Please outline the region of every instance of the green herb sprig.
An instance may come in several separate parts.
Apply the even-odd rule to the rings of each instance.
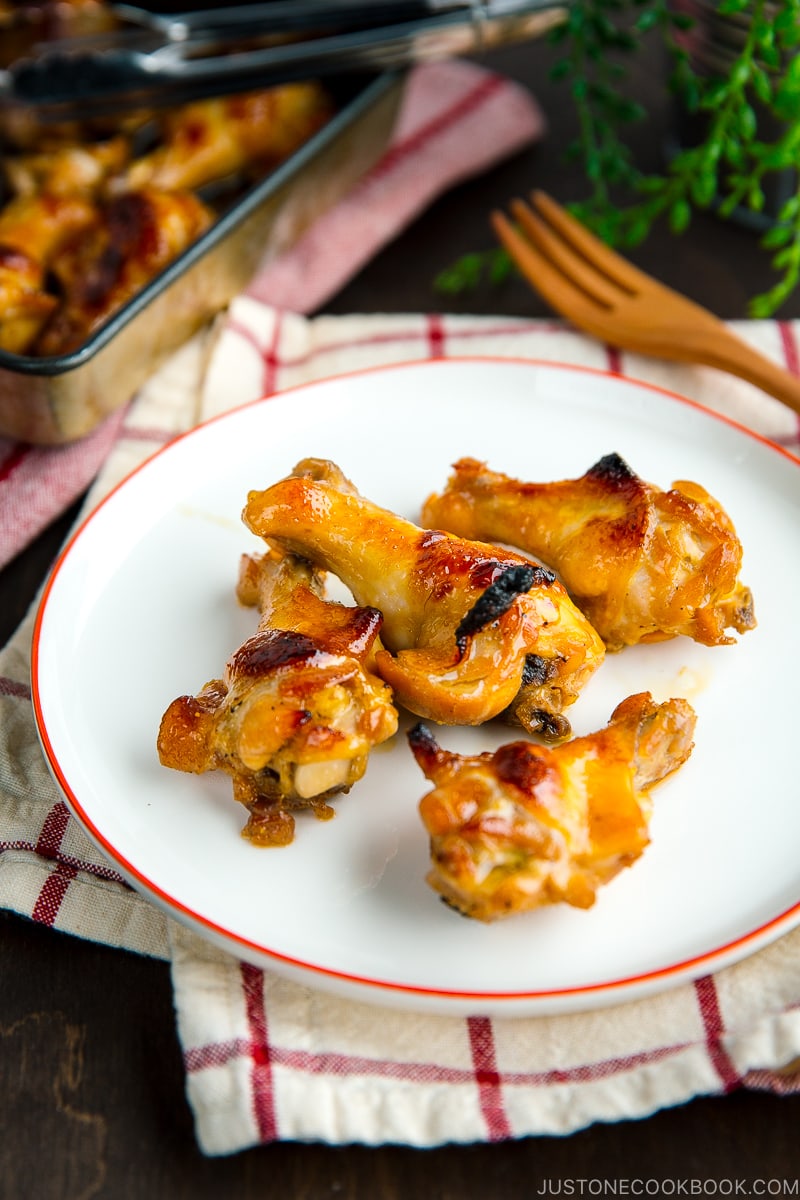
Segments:
[[[716,15],[735,21],[740,33],[737,51],[729,51],[724,75],[698,71],[685,47],[684,36],[693,23],[668,0],[574,0],[565,21],[550,34],[556,55],[550,74],[568,87],[576,116],[576,134],[565,153],[581,162],[590,189],[587,198],[571,206],[574,213],[610,244],[625,249],[641,244],[657,221],[665,217],[676,235],[688,229],[695,211],[714,209],[725,218],[739,210],[762,215],[765,205],[765,186],[770,175],[786,173],[792,187],[761,240],[779,279],[769,291],[752,299],[749,310],[754,317],[770,317],[800,284],[800,54],[800,0],[717,0]],[[669,86],[687,113],[692,114],[702,134],[696,144],[681,148],[660,173],[648,173],[639,168],[626,138],[632,124],[646,120],[646,111],[629,95],[629,60],[649,37],[660,37],[665,50]],[[512,268],[506,253],[500,248],[466,256],[440,274],[435,285],[450,294],[472,288],[483,278],[500,279]]]

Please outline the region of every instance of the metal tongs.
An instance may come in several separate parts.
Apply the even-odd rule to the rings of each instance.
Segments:
[[[124,4],[110,6],[119,27],[107,32],[36,45],[32,52],[0,72],[0,103],[32,106],[41,118],[61,120],[107,112],[156,107],[299,80],[360,71],[379,71],[476,52],[538,36],[564,17],[564,0],[374,0],[365,5],[346,0],[279,0],[182,14],[158,15]]]

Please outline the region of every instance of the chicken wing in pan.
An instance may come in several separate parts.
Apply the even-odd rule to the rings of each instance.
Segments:
[[[699,484],[680,480],[665,492],[639,478],[617,454],[608,454],[578,479],[548,483],[520,482],[468,457],[458,461],[443,493],[430,496],[423,508],[422,521],[467,537],[501,541],[540,557],[557,571],[572,597],[612,651],[636,643],[662,640],[684,634],[705,645],[729,644],[728,627],[742,634],[755,626],[752,594],[738,579],[743,551],[732,522],[720,504]]]
[[[284,845],[294,838],[293,809],[311,808],[322,819],[333,815],[328,801],[363,777],[370,749],[394,735],[398,720],[389,690],[374,672],[373,656],[382,616],[373,608],[349,607],[323,598],[324,577],[307,562],[294,556],[269,553],[259,557],[243,556],[237,593],[241,603],[261,609],[258,631],[233,653],[222,679],[211,680],[196,696],[181,696],[170,704],[161,721],[157,748],[163,765],[195,774],[219,768],[233,777],[233,794],[251,813],[243,834],[259,845]]]
[[[517,740],[491,753],[464,756],[441,749],[428,729],[420,722],[408,735],[415,759],[434,787],[420,802],[421,818],[430,838],[432,868],[427,881],[451,906],[467,916],[488,922],[559,901],[585,909],[595,902],[597,889],[639,858],[649,841],[650,788],[681,765],[691,753],[695,716],[688,702],[677,698],[657,705],[647,692],[629,697],[616,708],[606,729],[552,748]]]
[[[262,491],[251,491],[242,519],[252,531],[338,575],[358,602],[383,612],[382,647],[376,654],[376,667],[402,705],[415,714],[446,724],[479,724],[504,712],[554,740],[569,735],[569,725],[563,713],[604,657],[603,643],[551,572],[510,551],[437,531],[425,530],[364,498],[332,462],[306,458],[284,479]]]
[[[57,307],[57,300],[46,288],[47,272],[57,254],[74,238],[92,225],[98,214],[91,201],[78,196],[49,196],[17,197],[0,214],[0,349],[15,353],[25,353]]]
[[[184,105],[157,113],[98,114],[87,122],[42,122],[28,109],[0,109],[0,207],[0,247],[0,350],[38,356],[69,355],[199,238],[222,212],[231,212],[246,188],[289,157],[334,115],[334,103],[326,89],[312,80]],[[28,17],[19,12],[22,26],[55,32],[50,15],[89,16],[102,5],[74,0],[72,4],[29,5]],[[0,42],[3,38],[4,10],[0,0]],[[203,316],[195,297],[189,307]]]
[[[58,280],[62,296],[60,307],[37,340],[35,353],[49,355],[64,354],[78,347],[97,328],[193,242],[211,223],[213,216],[209,208],[191,192],[164,192],[146,188],[121,194],[102,207],[95,222],[86,228],[63,252],[53,271]]]
[[[315,82],[298,82],[239,95],[203,100],[181,106],[163,116],[161,142],[157,148],[140,157],[113,181],[113,189],[118,191],[152,187],[162,190],[196,189],[238,172],[262,172],[285,160],[329,120],[333,112],[332,102],[323,87]]]

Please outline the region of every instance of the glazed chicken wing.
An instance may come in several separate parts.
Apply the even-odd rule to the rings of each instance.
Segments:
[[[236,173],[275,166],[296,150],[332,116],[331,102],[320,84],[299,82],[241,95],[203,100],[177,108],[163,117],[163,143],[150,153],[139,158],[114,184],[119,189],[137,189],[145,186],[165,190],[193,189]]]
[[[661,640],[684,634],[707,646],[731,643],[724,630],[732,627],[740,634],[756,626],[751,592],[738,581],[743,550],[731,521],[719,503],[695,482],[678,481],[666,492],[640,479],[617,454],[609,454],[578,479],[545,484],[522,482],[489,469],[486,465],[468,457],[457,462],[445,491],[426,500],[422,521],[446,528],[461,536],[498,540],[540,557],[559,574],[569,592],[612,651],[632,644]]]
[[[521,741],[510,743],[492,753],[464,756],[441,749],[425,725],[418,724],[408,736],[416,760],[435,788],[420,801],[421,818],[430,838],[432,867],[427,881],[450,905],[465,915],[488,922],[559,901],[585,909],[594,903],[598,888],[636,860],[649,842],[650,788],[681,765],[691,753],[695,716],[687,701],[675,699],[657,705],[647,692],[629,697],[616,708],[606,729],[552,748]]]
[[[96,220],[96,209],[91,202],[79,196],[42,196],[20,197],[9,203],[0,215],[0,348],[15,353],[27,353],[38,334],[56,307],[58,301],[45,287],[47,269],[60,250]]]
[[[63,293],[63,302],[37,342],[36,351],[41,354],[63,354],[81,345],[95,329],[142,288],[205,230],[212,220],[212,214],[204,203],[189,192],[170,193],[146,189],[118,196],[103,207],[102,214],[63,254],[54,268]]]
[[[363,776],[371,748],[393,736],[398,718],[387,686],[374,674],[373,654],[382,616],[372,608],[350,607],[323,599],[323,577],[306,562],[293,556],[268,553],[260,557],[243,556],[237,593],[242,604],[261,608],[258,631],[237,650],[227,664],[223,678],[209,681],[196,696],[182,696],[172,702],[163,716],[158,737],[158,754],[164,766],[195,773],[220,769],[232,776],[234,797],[250,810],[243,835],[258,845],[284,845],[294,836],[293,809],[310,808],[323,819],[333,815],[328,802],[333,795],[346,791]]]
[[[377,670],[393,689],[399,702],[416,714],[447,724],[478,724],[506,712],[553,739],[568,735],[569,726],[562,714],[603,658],[602,642],[550,572],[512,552],[445,533],[425,530],[362,497],[332,462],[307,458],[286,478],[263,491],[251,491],[243,516],[249,529],[336,574],[350,590],[358,603],[375,607],[383,613],[382,648],[376,655]]]

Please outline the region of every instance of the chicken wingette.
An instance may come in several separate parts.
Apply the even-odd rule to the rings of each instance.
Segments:
[[[480,724],[502,713],[553,740],[569,735],[569,724],[563,714],[604,657],[603,643],[551,572],[511,551],[420,527],[364,498],[333,463],[319,459],[304,459],[289,476],[262,491],[251,491],[242,518],[255,534],[274,541],[340,577],[359,604],[375,607],[383,613],[382,648],[376,654],[376,668],[402,705],[415,714],[446,724]]]
[[[162,190],[195,189],[237,173],[263,172],[285,160],[329,120],[333,112],[331,99],[317,82],[296,82],[244,94],[204,99],[178,107],[162,116],[161,144],[135,161],[112,182],[112,189],[118,191],[150,187]]]
[[[584,909],[595,903],[597,889],[639,858],[649,841],[650,788],[681,765],[691,753],[695,716],[688,702],[677,698],[657,705],[647,692],[629,697],[616,707],[607,728],[552,748],[523,741],[512,742],[491,753],[465,756],[442,749],[424,724],[417,724],[408,736],[415,759],[434,787],[420,802],[420,815],[430,838],[431,868],[427,882],[454,908],[466,916],[489,922],[560,901]]]
[[[241,604],[260,608],[259,630],[236,650],[226,666],[223,678],[209,681],[196,696],[181,696],[171,703],[162,717],[157,743],[161,764],[183,771],[200,773],[218,768],[233,777],[233,795],[251,814],[243,832],[248,839],[260,845],[286,845],[295,836],[293,810],[308,808],[324,819],[332,815],[329,799],[348,789],[364,775],[370,750],[396,733],[398,716],[388,688],[374,672],[373,655],[382,617],[375,609],[346,606],[323,598],[324,577],[304,560],[267,551],[262,557],[243,556],[237,592]]]
[[[685,635],[705,645],[729,644],[728,627],[742,633],[756,626],[752,594],[738,579],[743,551],[732,522],[720,504],[699,484],[680,480],[665,492],[639,478],[618,454],[608,454],[578,479],[547,483],[523,482],[490,469],[483,463],[467,457],[457,462],[444,492],[430,496],[422,509],[422,521],[467,537],[497,540],[539,557],[558,573],[576,604],[585,613],[610,650]]]

